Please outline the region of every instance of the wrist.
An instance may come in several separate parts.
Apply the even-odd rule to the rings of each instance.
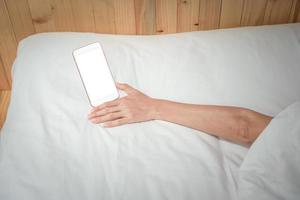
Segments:
[[[161,120],[161,109],[160,111],[162,101],[161,100],[152,98],[151,101],[150,112],[150,116],[152,120]]]

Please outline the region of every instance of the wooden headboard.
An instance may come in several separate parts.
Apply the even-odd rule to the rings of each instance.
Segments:
[[[17,45],[20,40],[32,34],[41,32],[62,31],[91,32],[119,34],[162,34],[233,27],[255,25],[287,23],[300,22],[300,0],[0,0],[0,90],[10,89],[11,83],[10,69],[16,54]]]

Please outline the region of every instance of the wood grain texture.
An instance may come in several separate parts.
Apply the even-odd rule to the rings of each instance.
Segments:
[[[220,21],[220,28],[227,28],[236,27],[240,26],[242,13],[243,11],[244,0],[222,0],[222,5]]]
[[[2,128],[6,118],[8,106],[10,101],[11,91],[7,90],[3,90],[5,91],[0,91],[0,129]]]
[[[6,77],[6,75],[5,71],[1,57],[0,55],[0,90],[10,89],[9,88],[9,83]]]
[[[297,0],[295,11],[294,15],[294,19],[293,22],[300,22],[300,0]]]
[[[241,24],[243,26],[249,26],[262,25],[264,22],[265,11],[268,1],[269,0],[245,0],[244,7],[242,15]]]
[[[177,18],[177,32],[185,32],[194,31],[199,29],[199,0],[178,0],[178,4],[177,5],[178,9]]]
[[[11,84],[11,67],[16,55],[17,43],[15,37],[15,36],[9,16],[6,5],[4,1],[5,0],[0,0],[0,55],[2,59],[2,63],[4,67],[2,69],[4,68],[6,79],[8,82],[8,87],[5,85],[5,89],[7,89],[10,88]]]
[[[287,23],[289,22],[289,18],[293,3],[293,0],[268,0],[264,18],[264,24],[276,24]]]
[[[32,19],[35,29],[36,32],[44,32],[55,31],[55,26],[54,22],[53,13],[54,8],[51,3],[51,0],[43,0],[43,2],[42,2],[39,0],[28,0],[30,10],[32,18]]]
[[[293,0],[293,2],[289,18],[289,23],[300,22],[300,0]]]
[[[163,34],[172,33],[176,33],[177,29],[177,1],[175,0],[156,0],[156,30],[157,34]]]
[[[54,23],[55,27],[55,31],[75,31],[75,24],[74,20],[72,7],[71,0],[51,0],[51,4],[50,7],[52,8],[53,14]]]
[[[110,0],[92,0],[94,16],[95,20],[95,30],[96,32],[105,33],[116,33],[115,22],[114,2]]]
[[[293,22],[300,22],[300,2],[298,2],[296,7],[297,9],[295,13],[295,16]]]
[[[29,6],[27,2],[27,0],[6,0],[6,5],[8,9],[9,15],[13,28],[17,41],[19,41],[24,38],[30,35],[35,33],[35,29],[33,24]]]
[[[199,30],[206,30],[215,29],[219,28],[222,0],[200,0],[199,19]]]
[[[73,14],[75,25],[75,31],[82,32],[95,32],[95,22],[94,15],[93,11],[92,0],[73,0],[71,1]]]
[[[296,10],[296,5],[298,1],[299,0],[293,0],[292,6],[290,11],[289,18],[289,23],[292,23],[293,22]]]
[[[136,33],[140,35],[152,35],[156,33],[155,27],[156,29],[156,23],[155,0],[136,0],[134,1],[135,5],[135,9],[136,29]]]
[[[136,34],[135,14],[134,4],[134,0],[125,0],[127,1],[121,0],[114,0],[115,15],[116,33],[121,34]]]
[[[90,32],[120,34],[164,34],[188,31],[204,30],[242,26],[268,24],[275,24],[291,22],[300,22],[300,0],[0,0],[0,54],[2,57],[4,67],[0,71],[0,81],[1,85],[0,89],[10,89],[11,81],[10,73],[12,64],[16,54],[17,42],[27,36],[40,32],[63,31]]]

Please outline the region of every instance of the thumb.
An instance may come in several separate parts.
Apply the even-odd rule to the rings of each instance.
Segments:
[[[136,91],[134,88],[129,85],[125,83],[116,83],[116,87],[121,90],[127,93],[130,93]]]

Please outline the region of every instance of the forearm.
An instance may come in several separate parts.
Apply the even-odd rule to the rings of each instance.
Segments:
[[[224,106],[199,105],[179,103],[165,100],[154,99],[149,97],[137,90],[126,84],[117,83],[117,88],[126,92],[127,96],[100,105],[92,109],[92,110],[88,117],[92,123],[102,123],[104,127],[113,127],[125,124],[139,122],[148,121],[154,119],[167,121],[175,123],[198,130],[203,131],[209,134],[229,140],[238,143],[251,144],[258,136],[273,118],[248,109]]]
[[[171,122],[205,132],[212,135],[232,141],[237,143],[250,144],[253,142],[268,124],[272,118],[268,116],[261,114],[251,110],[235,107],[222,106],[204,105],[199,105],[179,103],[165,100],[154,100],[154,119],[162,120]]]

